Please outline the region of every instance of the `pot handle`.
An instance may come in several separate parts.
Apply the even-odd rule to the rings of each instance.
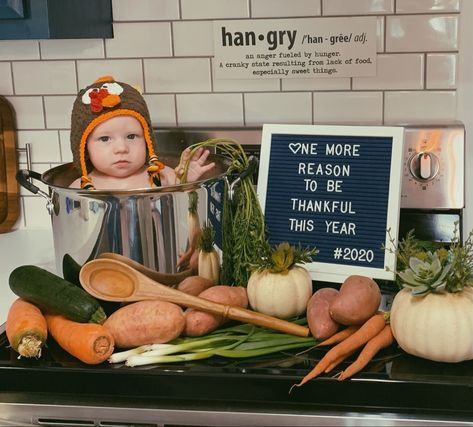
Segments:
[[[47,204],[46,207],[50,215],[52,215],[54,211],[54,208],[52,200],[47,193],[42,190],[32,183],[30,180],[33,179],[41,180],[41,174],[37,172],[27,169],[19,169],[16,175],[16,179],[19,184],[23,187],[29,191],[34,194],[38,194],[47,200]]]
[[[249,164],[247,168],[242,173],[238,175],[234,181],[231,184],[227,182],[229,187],[229,193],[228,191],[229,200],[233,202],[234,190],[235,186],[244,179],[249,176],[253,174],[258,166],[258,161],[256,157],[254,156],[250,156],[249,159]]]

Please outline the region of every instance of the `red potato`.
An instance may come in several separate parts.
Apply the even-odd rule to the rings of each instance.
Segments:
[[[196,309],[188,308],[185,312],[186,323],[185,330],[185,335],[194,337],[201,336],[211,332],[223,324],[227,319],[221,316],[201,311]],[[238,306],[244,308],[248,307],[248,301],[246,289],[242,287],[237,287],[221,285],[217,285],[209,288],[200,293],[199,297],[216,302],[229,305]]]
[[[338,330],[340,326],[339,324],[331,318],[329,310],[330,306],[340,292],[336,289],[327,287],[318,290],[312,295],[307,304],[307,317],[308,325],[312,335],[319,340],[324,340],[335,334]]]
[[[148,300],[144,301],[140,301],[121,307],[109,316],[104,325],[111,333],[114,338],[116,347],[127,348],[135,347],[147,344],[162,343],[168,342],[178,337],[184,329],[186,323],[183,311],[178,305],[171,303],[158,300]]]
[[[345,280],[340,288],[339,293],[330,306],[330,315],[334,321],[346,326],[355,325],[361,325],[371,317],[378,311],[381,300],[381,292],[377,283],[369,277],[356,275],[352,275]]]
[[[207,289],[215,285],[215,284],[212,280],[199,276],[189,276],[183,280],[178,284],[177,289],[181,291],[191,295],[198,296],[202,292]]]

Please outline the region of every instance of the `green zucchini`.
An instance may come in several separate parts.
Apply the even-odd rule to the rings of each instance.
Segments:
[[[67,252],[63,257],[62,266],[64,279],[69,282],[80,287],[81,285],[79,278],[80,271],[82,266],[76,262]]]
[[[106,317],[105,313],[98,301],[81,288],[46,270],[34,265],[23,265],[13,270],[9,277],[9,284],[13,293],[22,298],[29,301],[45,311],[60,314],[69,319],[77,322],[86,323],[103,323]]]

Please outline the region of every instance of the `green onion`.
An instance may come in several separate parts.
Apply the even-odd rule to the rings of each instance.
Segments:
[[[161,363],[168,363],[181,362],[193,360],[204,359],[210,357],[205,353],[191,352],[193,353],[182,353],[178,355],[170,356],[155,356],[145,357],[138,355],[132,356],[127,359],[125,364],[130,367],[137,366],[152,364]]]
[[[243,358],[260,356],[291,349],[312,347],[318,342],[312,337],[300,337],[289,334],[285,334],[248,324],[241,324],[217,330],[203,337],[184,337],[178,338],[166,344],[159,344],[142,346],[129,350],[113,354],[109,359],[110,364],[124,362],[128,366],[135,366],[162,363],[171,363],[205,359],[215,356],[230,358]],[[306,323],[306,318],[293,321],[300,325]]]
[[[129,357],[140,354],[146,352],[153,351],[164,348],[169,347],[174,347],[170,344],[153,344],[149,345],[145,345],[141,346],[125,351],[115,353],[110,356],[109,361],[111,363],[118,363],[123,362]]]

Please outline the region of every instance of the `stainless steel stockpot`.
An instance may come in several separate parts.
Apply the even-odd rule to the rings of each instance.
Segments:
[[[68,187],[79,175],[71,162],[51,169],[42,174],[27,169],[20,170],[17,175],[18,183],[31,192],[43,196],[47,201],[47,208],[51,216],[57,272],[62,275],[63,257],[67,254],[80,264],[95,258],[102,252],[114,252],[128,257],[148,267],[164,272],[172,273],[176,272],[179,255],[187,250],[189,229],[187,218],[191,191],[198,196],[197,211],[202,227],[212,214],[215,220],[215,209],[220,209],[215,207],[215,190],[220,184],[229,185],[231,190],[241,177],[231,176],[228,172],[230,163],[227,158],[217,155],[211,155],[209,159],[217,164],[214,169],[197,182],[162,187],[121,191],[72,189]],[[176,166],[180,156],[173,154],[161,154],[160,158],[171,167]],[[33,179],[39,180],[50,188],[48,194],[32,183]]]

